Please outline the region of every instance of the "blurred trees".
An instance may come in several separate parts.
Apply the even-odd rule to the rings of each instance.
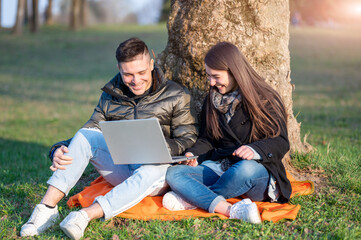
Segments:
[[[31,15],[29,19],[28,5],[28,1],[26,0],[18,0],[16,19],[15,24],[12,31],[14,35],[20,35],[22,34],[25,22],[29,22],[30,27],[30,31],[34,33],[38,32],[40,24],[39,19],[39,0],[32,0],[31,3]]]
[[[18,35],[22,34],[25,24],[29,22],[29,27],[31,32],[35,33],[39,31],[40,25],[39,0],[18,0],[18,3],[16,15],[16,21],[14,25],[12,30],[13,34]],[[71,30],[76,30],[86,25],[87,14],[86,14],[87,0],[72,0],[70,11],[70,17],[69,26]],[[48,0],[47,7],[45,11],[45,24],[52,24],[53,22],[52,4],[52,0]],[[28,1],[31,3],[31,14],[29,14]],[[0,6],[0,11],[2,7]],[[1,27],[1,20],[0,25]]]
[[[18,0],[18,2],[16,18],[15,24],[12,31],[14,33],[12,34],[18,35],[22,34],[23,30],[24,20],[26,7],[27,1],[25,0]]]
[[[52,5],[52,0],[48,0],[48,4],[46,8],[45,15],[45,23],[46,25],[50,25],[53,24],[53,20]]]
[[[168,19],[171,8],[171,0],[164,0],[163,4],[163,8],[161,14],[160,21],[167,21]]]
[[[72,0],[71,12],[70,17],[70,25],[69,25],[71,30],[77,30],[81,27],[84,27],[86,24],[86,0]]]
[[[30,31],[34,33],[38,32],[39,30],[40,23],[39,14],[39,0],[32,0],[32,12],[30,20]]]

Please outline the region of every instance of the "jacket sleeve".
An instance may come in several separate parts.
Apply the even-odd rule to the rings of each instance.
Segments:
[[[251,147],[260,155],[262,159],[261,161],[265,163],[268,163],[276,161],[280,161],[289,150],[290,146],[288,138],[287,129],[285,121],[283,119],[278,123],[280,123],[281,131],[279,136],[272,138],[270,138],[253,142],[247,145]]]
[[[100,129],[99,125],[99,121],[102,121],[106,119],[105,116],[104,109],[105,105],[106,93],[103,93],[100,98],[98,104],[95,108],[93,113],[89,120],[84,124],[82,128],[96,128]],[[53,160],[53,156],[56,150],[63,145],[68,147],[72,139],[71,137],[70,139],[61,141],[57,143],[56,143],[51,147],[48,155],[51,161]]]
[[[206,111],[205,113],[206,105],[206,99],[203,104],[202,110],[200,116],[201,116],[200,121],[201,121],[200,126],[199,133],[199,137],[195,144],[190,148],[185,151],[190,152],[191,152],[195,155],[199,155],[198,156],[203,154],[206,153],[214,148],[212,141],[208,138],[208,136],[206,132]]]
[[[165,138],[171,151],[171,155],[180,155],[188,148],[192,146],[195,142],[197,138],[198,133],[195,127],[195,119],[191,113],[190,108],[190,95],[188,91],[182,91],[182,94],[178,97],[176,102],[174,104],[173,111],[173,115],[171,121],[171,138]]]
[[[95,128],[100,129],[99,122],[102,121],[106,121],[106,115],[105,115],[107,104],[107,99],[109,95],[107,93],[103,92],[99,100],[98,104],[95,108],[93,113],[89,120],[84,124],[82,128]]]
[[[48,155],[51,161],[53,161],[53,156],[56,150],[63,145],[67,147],[68,147],[70,143],[72,138],[70,138],[70,139],[58,142],[59,143],[56,143],[51,147]]]

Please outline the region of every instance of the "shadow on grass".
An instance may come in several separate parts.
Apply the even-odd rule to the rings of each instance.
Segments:
[[[20,184],[24,183],[44,181],[49,177],[49,167],[51,163],[47,156],[49,148],[48,146],[41,145],[37,143],[29,142],[0,138],[0,181],[4,184],[15,183],[15,182]]]
[[[31,185],[41,184],[45,185],[52,172],[49,168],[51,164],[48,154],[50,146],[45,146],[37,143],[6,139],[4,138],[0,138],[0,182],[5,185],[12,184],[20,185],[25,184],[33,184]],[[98,174],[90,164],[77,185],[75,191],[82,189],[84,185],[88,184],[98,176]]]

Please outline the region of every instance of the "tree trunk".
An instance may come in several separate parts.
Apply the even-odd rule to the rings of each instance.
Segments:
[[[285,0],[274,0],[270,1],[260,0],[205,0],[201,1],[181,0],[172,0],[171,10],[168,22],[168,42],[166,48],[158,57],[158,62],[163,68],[167,77],[183,84],[190,89],[193,99],[192,108],[199,113],[207,88],[204,65],[204,57],[209,48],[220,41],[228,41],[236,44],[258,73],[265,78],[266,82],[276,89],[284,101],[288,115],[288,129],[291,146],[291,151],[308,152],[312,146],[300,141],[300,125],[294,117],[292,107],[292,92],[293,88],[290,77],[290,56],[288,47],[289,39],[289,2]]]
[[[80,26],[80,0],[72,0],[72,4],[70,18],[70,29],[73,30],[78,30]]]
[[[32,12],[30,28],[31,32],[36,33],[39,31],[39,0],[32,0]]]
[[[80,13],[80,24],[83,28],[84,26],[85,28],[87,21],[86,22],[87,17],[86,13],[87,9],[87,0],[81,0]]]
[[[17,12],[15,25],[14,25],[12,33],[16,35],[21,35],[23,31],[24,20],[24,16],[25,10],[26,0],[18,0]]]
[[[45,23],[46,25],[50,25],[53,24],[52,6],[52,0],[48,0],[48,4],[45,12],[45,20],[46,18]]]

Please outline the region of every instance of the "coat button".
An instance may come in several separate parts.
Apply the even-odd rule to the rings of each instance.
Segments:
[[[267,157],[268,156],[270,158],[274,157],[273,156],[273,154],[272,153],[268,153]]]
[[[243,125],[247,122],[245,121],[243,121],[242,120],[241,125]]]

